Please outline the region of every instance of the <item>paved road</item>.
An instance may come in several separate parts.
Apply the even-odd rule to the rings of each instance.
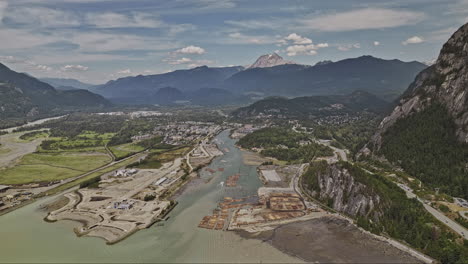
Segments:
[[[424,208],[440,221],[442,222],[449,227],[454,231],[461,235],[463,238],[468,240],[468,230],[454,221],[447,217],[443,214],[437,210],[422,201],[418,198],[419,201],[423,203]]]
[[[415,194],[413,192],[409,187],[403,184],[397,184],[400,188],[404,190],[408,198],[417,198],[417,200],[423,204],[424,208],[436,218],[461,236],[465,239],[468,239],[468,230],[456,222],[452,220],[443,214],[426,203]]]

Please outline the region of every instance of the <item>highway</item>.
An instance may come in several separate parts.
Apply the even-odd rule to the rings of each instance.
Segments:
[[[443,223],[461,236],[465,239],[468,239],[468,230],[456,222],[446,216],[445,215],[429,205],[415,194],[413,193],[412,189],[407,186],[403,184],[397,184],[400,188],[404,190],[408,198],[417,198],[418,201],[422,203],[425,209],[441,222]]]

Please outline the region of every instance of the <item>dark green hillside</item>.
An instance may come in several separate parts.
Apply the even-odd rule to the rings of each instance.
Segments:
[[[260,148],[264,150],[260,151],[262,155],[275,158],[281,160],[291,162],[308,162],[316,157],[328,156],[332,156],[333,152],[329,147],[318,144],[311,140],[308,135],[295,132],[290,129],[277,127],[271,127],[269,128],[263,128],[245,136],[238,141],[238,145],[244,148],[252,149],[253,148]],[[305,144],[300,144],[301,141],[308,143]]]
[[[418,113],[413,114],[404,119],[397,120],[397,122],[384,133],[381,152],[388,159],[393,162],[398,164],[403,168],[411,175],[415,176],[426,184],[435,187],[440,187],[443,192],[456,196],[468,198],[468,144],[461,143],[457,141],[455,133],[455,124],[452,118],[444,107],[440,105],[435,104]]]
[[[367,92],[359,90],[347,95],[312,96],[304,97],[299,97],[290,99],[282,97],[271,97],[256,102],[246,107],[242,107],[233,112],[232,116],[238,118],[249,118],[261,114],[265,115],[280,116],[291,119],[307,119],[324,116],[348,114],[353,114],[358,112],[367,111],[372,113],[379,114],[389,109],[390,104],[374,95]]]
[[[108,101],[101,96],[92,93],[86,90],[77,90],[58,91],[50,85],[40,81],[24,73],[18,73],[1,64],[0,65],[0,118],[10,123],[16,120],[35,119],[47,116],[61,114],[70,111],[92,108],[103,108],[111,105]]]
[[[377,234],[386,234],[396,239],[405,241],[413,247],[430,256],[444,263],[468,263],[468,243],[459,240],[456,243],[456,236],[452,233],[441,223],[430,215],[417,200],[407,198],[405,193],[395,184],[381,175],[372,175],[363,170],[359,167],[346,162],[341,162],[337,164],[329,165],[324,161],[312,163],[308,170],[303,176],[303,186],[309,190],[322,191],[318,180],[327,177],[334,178],[332,171],[340,171],[344,173],[348,172],[355,182],[363,184],[366,187],[359,189],[362,193],[348,193],[342,198],[344,205],[359,195],[379,196],[379,203],[375,205],[374,209],[365,215],[360,215],[356,217],[357,224],[365,229]],[[329,197],[330,201],[324,198],[323,203],[332,204],[337,197]],[[335,176],[333,184],[340,184],[339,176]]]

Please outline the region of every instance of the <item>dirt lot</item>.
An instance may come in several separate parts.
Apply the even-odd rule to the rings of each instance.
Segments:
[[[265,232],[254,234],[250,234],[246,232],[239,232],[240,235],[247,238],[254,238],[269,242],[275,247],[288,254],[299,258],[309,262],[332,263],[419,263],[418,260],[384,242],[379,241],[363,233],[358,229],[344,220],[330,217],[324,217],[316,219],[289,224],[281,226],[272,231]]]

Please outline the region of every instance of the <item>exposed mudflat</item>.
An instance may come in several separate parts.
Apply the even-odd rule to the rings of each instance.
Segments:
[[[384,242],[378,240],[362,232],[357,228],[344,220],[332,217],[323,217],[318,219],[284,225],[277,228],[273,231],[264,232],[255,234],[250,234],[246,232],[238,232],[242,237],[259,239],[271,244],[276,248],[292,256],[300,258],[307,262],[332,263],[420,263],[420,261]]]
[[[49,213],[51,212],[59,209],[62,208],[68,204],[70,200],[67,197],[63,196],[59,196],[59,197],[52,201],[52,202],[42,205],[41,205],[40,209],[44,211],[45,212]]]

